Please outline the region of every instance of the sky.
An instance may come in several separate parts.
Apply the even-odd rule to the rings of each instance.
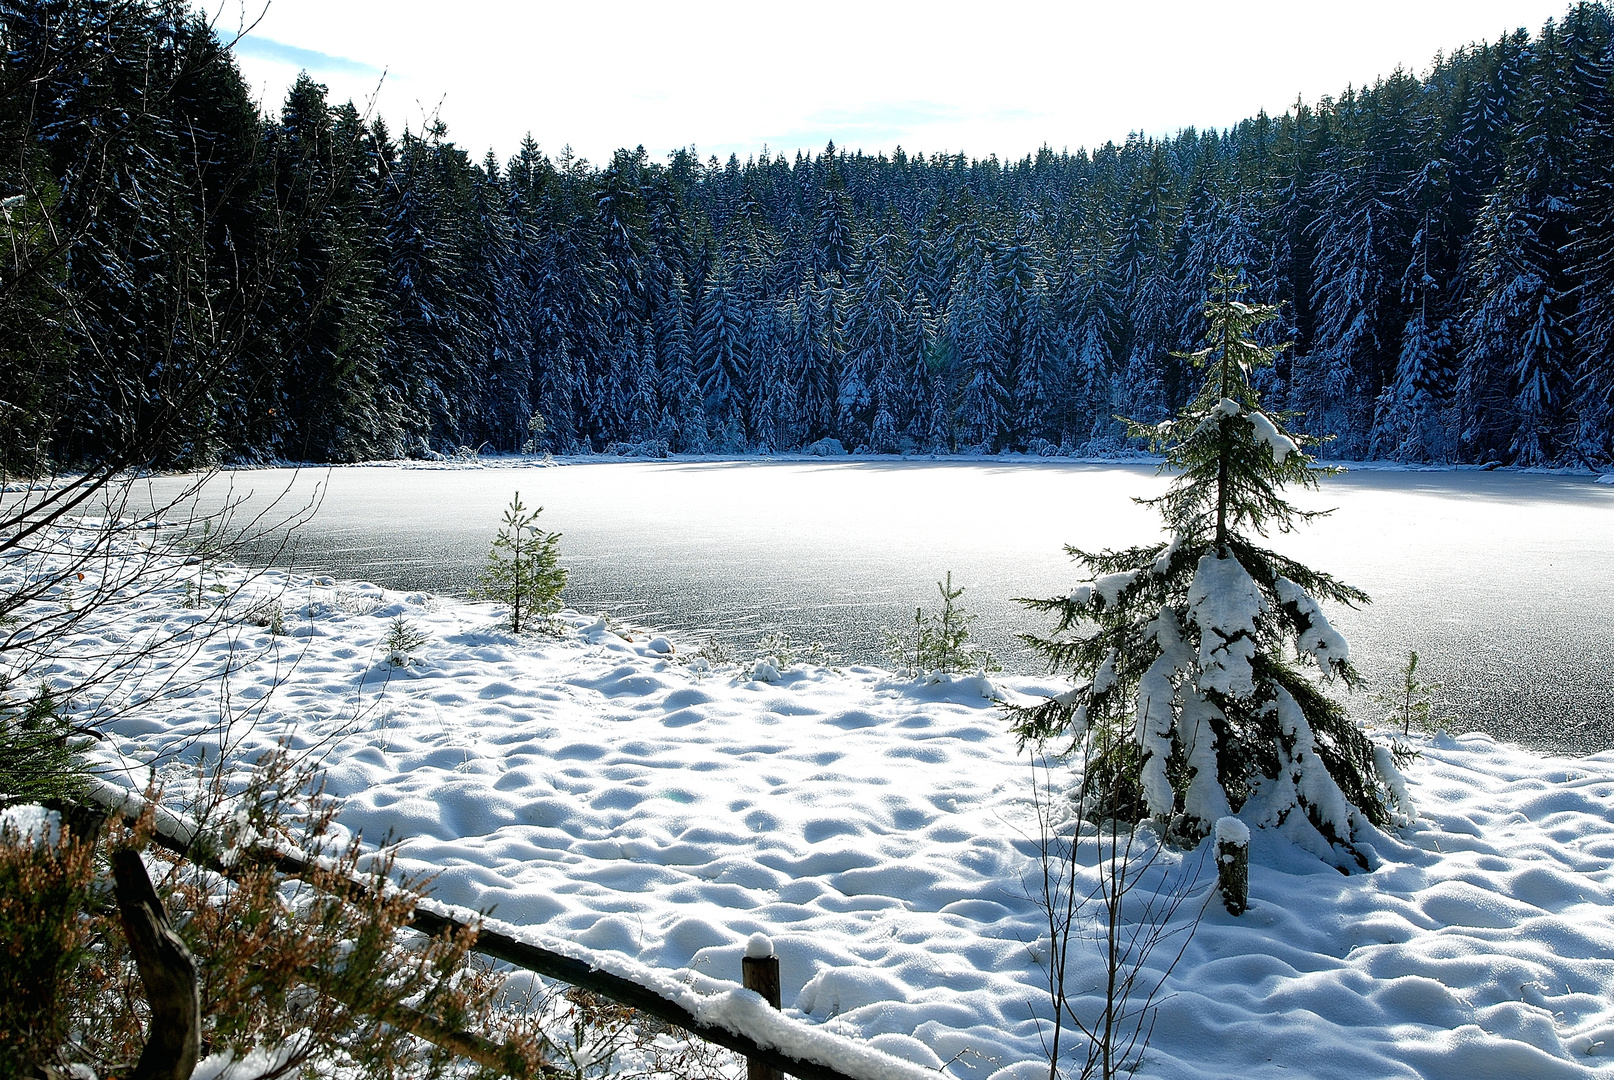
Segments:
[[[505,0],[271,0],[214,0],[218,34],[236,42],[241,70],[268,109],[274,110],[301,69],[329,87],[331,97],[383,116],[394,132],[440,116],[451,138],[478,158],[488,149],[507,159],[527,132],[552,156],[565,148],[600,163],[618,147],[643,145],[654,161],[692,144],[703,157],[821,150],[829,140],[844,148],[1020,158],[1046,144],[1058,151],[1124,141],[1130,132],[1167,136],[1184,127],[1226,127],[1263,109],[1275,114],[1404,68],[1422,74],[1437,53],[1563,16],[1568,0],[1354,0],[1349,4],[1308,0],[1091,0],[909,3],[886,0],[819,0],[807,5],[702,0],[594,3]]]

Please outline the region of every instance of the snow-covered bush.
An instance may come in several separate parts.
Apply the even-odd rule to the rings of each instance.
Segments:
[[[820,641],[812,641],[804,644],[795,642],[786,630],[772,630],[762,635],[758,641],[759,659],[770,660],[777,669],[783,672],[799,663],[814,667],[833,667],[842,657]]]
[[[1061,452],[1061,446],[1043,438],[1037,437],[1029,440],[1026,447],[1026,453],[1033,456],[1048,457],[1060,456]]]
[[[762,634],[757,644],[759,659],[765,659],[781,670],[789,669],[796,662],[796,649],[787,632],[776,630]]]
[[[246,623],[263,628],[273,635],[279,636],[285,634],[285,609],[279,597],[264,597],[255,601],[243,612],[242,619]]]
[[[330,607],[350,615],[365,616],[372,614],[382,604],[382,593],[373,585],[364,585],[362,589],[336,589],[330,601]]]
[[[772,630],[762,635],[757,642],[757,656],[746,669],[753,680],[765,682],[779,682],[783,674],[800,663],[810,667],[833,667],[841,657],[817,640],[803,645],[793,642],[788,632],[781,630]]]
[[[547,427],[545,419],[541,414],[536,412],[531,415],[528,425],[530,437],[522,443],[522,453],[530,455],[541,452]]]
[[[638,442],[613,442],[607,445],[604,454],[622,457],[663,459],[669,456],[670,450],[666,439],[653,438]]]
[[[1052,636],[1024,638],[1054,666],[1078,677],[1078,686],[1039,705],[1011,710],[1016,732],[1024,743],[1064,738],[1081,748],[1099,730],[1084,787],[1117,794],[1108,812],[1162,820],[1176,836],[1195,843],[1223,817],[1236,811],[1253,824],[1312,828],[1348,854],[1358,821],[1389,825],[1395,800],[1374,746],[1317,679],[1356,682],[1345,639],[1329,624],[1318,599],[1351,605],[1367,602],[1365,593],[1255,543],[1274,528],[1284,533],[1315,515],[1292,506],[1280,493],[1285,485],[1315,486],[1317,479],[1304,437],[1285,430],[1281,416],[1261,412],[1251,374],[1280,350],[1255,343],[1253,329],[1277,316],[1276,307],[1243,304],[1233,278],[1222,275],[1205,311],[1209,324],[1205,347],[1187,358],[1209,370],[1202,389],[1175,420],[1131,427],[1164,451],[1165,468],[1179,473],[1166,493],[1148,503],[1160,509],[1171,538],[1153,545],[1096,553],[1067,549],[1093,575],[1064,596],[1026,602],[1059,620]]]
[[[830,457],[843,456],[848,453],[843,444],[837,439],[830,437],[825,437],[806,445],[802,449],[802,453],[811,456],[821,456]]]
[[[710,636],[698,649],[695,656],[711,667],[720,666],[729,663],[733,660],[733,653],[726,645],[715,636]]]

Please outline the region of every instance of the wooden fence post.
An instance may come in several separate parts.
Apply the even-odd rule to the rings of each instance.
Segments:
[[[756,992],[774,1009],[781,1009],[781,983],[779,962],[770,939],[761,933],[752,935],[747,944],[746,953],[742,960],[742,983],[745,988]],[[753,1059],[748,1059],[748,1080],[782,1080],[783,1074],[777,1069]]]
[[[1219,884],[1224,904],[1231,915],[1238,916],[1248,909],[1248,848],[1250,837],[1248,826],[1237,818],[1224,816],[1216,824],[1217,861]]]
[[[200,1014],[197,964],[189,950],[173,931],[137,850],[122,849],[112,853],[116,901],[151,1010],[148,1038],[130,1080],[189,1080],[200,1057]]]

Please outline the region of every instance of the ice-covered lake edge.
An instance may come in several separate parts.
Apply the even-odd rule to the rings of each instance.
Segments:
[[[923,453],[881,454],[863,451],[826,455],[797,450],[735,454],[712,453],[622,454],[608,453],[527,454],[508,452],[488,452],[465,456],[441,455],[434,459],[414,458],[377,459],[349,462],[322,462],[287,459],[244,460],[221,463],[222,472],[246,472],[271,469],[352,469],[375,468],[432,469],[521,468],[611,463],[734,464],[851,462],[880,464],[927,463],[1042,465],[1125,465],[1160,466],[1164,460],[1160,455],[1131,450],[1102,454],[1066,454],[1042,455],[1022,452],[933,454]],[[1614,484],[1614,469],[1595,470],[1583,464],[1559,466],[1518,466],[1493,463],[1429,463],[1325,458],[1318,459],[1317,466],[1351,471],[1436,472],[1496,471],[1513,474],[1592,477],[1600,483]]]

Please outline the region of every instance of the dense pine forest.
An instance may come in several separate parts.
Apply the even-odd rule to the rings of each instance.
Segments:
[[[1614,17],[1604,4],[1579,4],[1532,36],[1523,30],[1435,58],[1422,78],[1406,72],[1229,128],[1002,160],[850,151],[703,160],[693,147],[655,162],[640,148],[598,163],[543,152],[530,136],[508,162],[458,148],[442,125],[394,133],[302,76],[273,115],[252,100],[227,46],[201,16],[167,0],[0,0],[0,231],[0,394],[8,473],[96,462],[173,466],[276,459],[354,461],[485,447],[496,451],[728,453],[795,450],[829,438],[868,452],[1109,453],[1129,447],[1117,414],[1153,421],[1174,413],[1197,383],[1179,351],[1196,346],[1213,271],[1231,267],[1250,285],[1248,300],[1282,305],[1265,341],[1294,343],[1258,389],[1302,430],[1331,437],[1327,457],[1606,467],[1614,450]]]

